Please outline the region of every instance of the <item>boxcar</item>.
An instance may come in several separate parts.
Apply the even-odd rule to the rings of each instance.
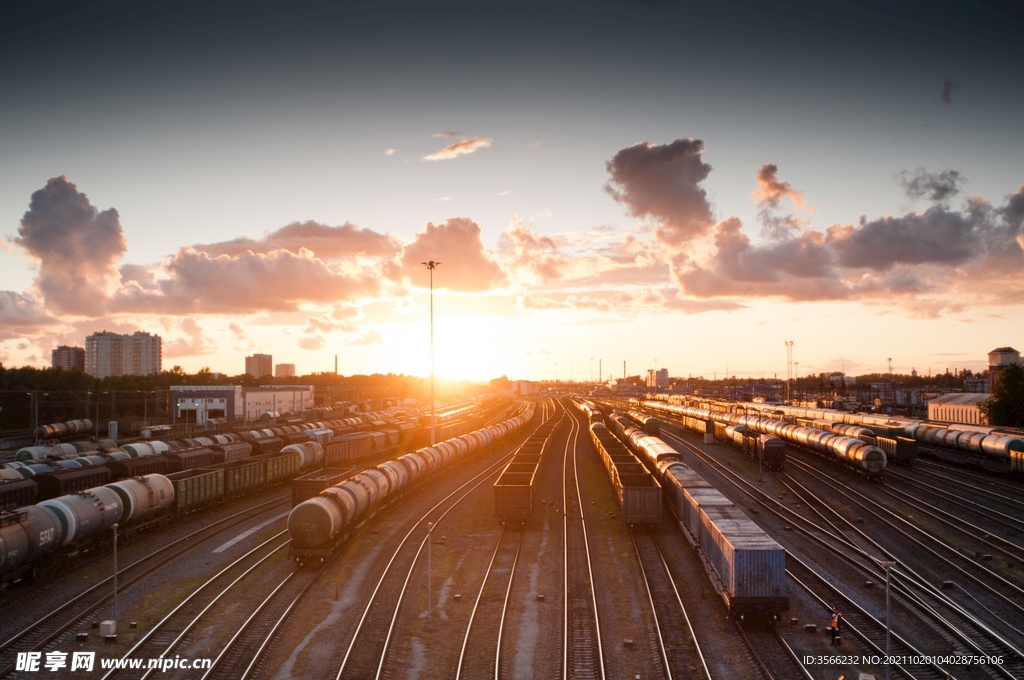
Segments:
[[[245,495],[263,488],[266,484],[266,462],[250,457],[239,460],[213,464],[208,468],[222,470],[224,478],[224,497],[230,499]]]
[[[900,464],[910,464],[918,455],[917,440],[900,436],[892,437],[876,436],[874,444],[884,451],[888,460],[896,462]]]
[[[35,504],[38,497],[38,483],[32,479],[19,478],[17,479],[4,480],[0,481],[0,509],[17,507]]]
[[[162,456],[150,456],[141,458],[128,458],[120,460],[111,460],[105,464],[111,472],[115,481],[131,477],[137,477],[152,474],[167,474],[169,465],[169,460]]]

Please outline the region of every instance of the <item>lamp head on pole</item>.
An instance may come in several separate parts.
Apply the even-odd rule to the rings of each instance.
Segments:
[[[428,270],[432,270],[443,263],[436,261],[430,260],[425,262],[421,263],[426,266]]]

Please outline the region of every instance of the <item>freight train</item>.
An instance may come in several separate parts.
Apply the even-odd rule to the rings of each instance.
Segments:
[[[1024,475],[1024,433],[994,426],[932,422],[916,419],[878,414],[854,413],[832,409],[740,402],[723,402],[715,400],[699,400],[689,396],[687,403],[739,414],[766,414],[779,420],[785,420],[795,424],[798,420],[831,422],[833,429],[840,424],[858,426],[874,432],[879,447],[897,456],[897,462],[910,462],[918,451],[952,462],[977,466],[1001,474]],[[668,401],[681,403],[680,396],[672,395]]]
[[[729,500],[682,461],[678,453],[664,441],[630,426],[627,417],[613,413],[606,420],[622,441],[633,448],[639,459],[654,476],[673,514],[691,543],[703,556],[709,575],[733,616],[773,618],[789,609],[789,599],[785,588],[785,550]],[[595,424],[591,426],[592,438],[599,439],[605,425]]]
[[[327,560],[346,543],[353,531],[420,484],[434,477],[439,473],[510,438],[527,426],[535,412],[534,403],[528,403],[518,415],[502,422],[416,451],[358,473],[338,484],[321,491],[318,495],[295,506],[288,517],[288,529],[291,540],[288,557],[300,565]]]
[[[323,446],[311,440],[284,445],[280,438],[263,454],[253,444],[269,439],[268,434],[289,435],[282,432],[254,431],[247,441],[222,440],[224,444],[211,443],[206,447],[178,448],[206,442],[206,438],[175,442],[152,441],[126,444],[123,448],[68,460],[48,458],[44,462],[18,461],[1,470],[18,476],[15,480],[0,479],[0,500],[9,499],[12,510],[0,512],[0,591],[24,579],[61,570],[82,555],[107,547],[112,539],[108,530],[117,521],[120,535],[128,535],[189,516],[288,481],[315,468],[337,466],[370,455],[387,455],[398,448],[393,440],[377,432],[352,433]],[[145,509],[144,501],[131,498],[119,502],[130,505],[118,508],[108,488],[120,497],[134,491],[158,505]],[[167,472],[175,460],[191,467],[178,467],[179,472]],[[81,466],[70,470],[57,469],[68,462]],[[83,479],[96,480],[100,482],[83,489]],[[376,448],[375,443],[385,442],[389,448]],[[57,489],[61,494],[53,498],[50,489]],[[468,427],[468,420],[457,426]]]
[[[830,461],[853,469],[870,479],[879,479],[883,476],[887,462],[886,452],[879,447],[859,439],[811,427],[805,427],[770,418],[695,406],[687,406],[659,401],[649,400],[641,403],[644,408],[677,418],[693,418],[732,425],[744,425],[749,432],[771,435],[791,444],[797,445]]]

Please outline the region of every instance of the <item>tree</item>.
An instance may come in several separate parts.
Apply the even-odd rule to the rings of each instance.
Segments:
[[[991,425],[1015,427],[1019,428],[1024,427],[1024,371],[1019,364],[1012,364],[1003,369],[996,384],[993,388],[992,396],[979,404],[979,408],[986,417],[987,422]]]

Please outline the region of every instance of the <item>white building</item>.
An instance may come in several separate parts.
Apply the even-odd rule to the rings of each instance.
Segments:
[[[162,342],[160,336],[139,331],[131,335],[123,335],[104,331],[87,336],[85,351],[85,369],[87,374],[100,378],[122,375],[144,375],[159,374],[162,369]]]
[[[212,418],[225,418],[231,421],[248,421],[257,420],[265,413],[299,412],[314,406],[314,387],[310,385],[292,385],[288,386],[262,386],[255,388],[246,388],[239,386],[171,386],[170,391],[172,422],[184,421],[201,424]]]
[[[296,369],[295,364],[280,363],[275,365],[275,377],[294,377],[296,374]]]
[[[977,393],[949,393],[928,402],[928,418],[933,421],[969,424],[986,424],[985,419],[979,408],[979,404],[989,398],[991,394]]]
[[[667,368],[659,369],[660,370],[648,369],[647,387],[667,389],[669,386],[669,376]]]

